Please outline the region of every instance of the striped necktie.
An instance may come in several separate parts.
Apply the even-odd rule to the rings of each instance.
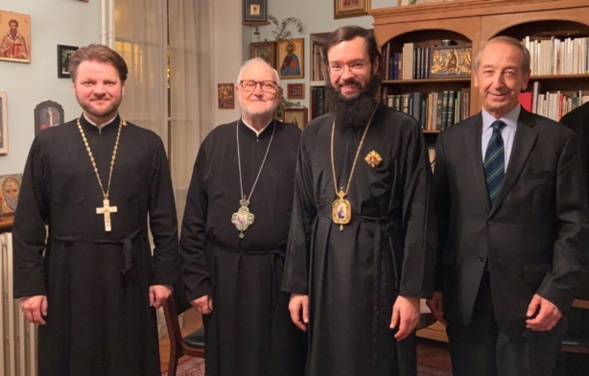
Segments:
[[[505,167],[504,146],[501,134],[501,130],[506,124],[498,119],[490,126],[493,128],[493,132],[488,144],[485,155],[484,166],[486,178],[486,182],[491,206],[495,204],[496,199],[499,195],[504,181],[505,171]]]

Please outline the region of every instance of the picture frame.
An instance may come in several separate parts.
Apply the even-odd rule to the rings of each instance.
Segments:
[[[18,196],[19,196],[22,179],[22,174],[10,174],[6,175],[0,175],[0,213],[3,213],[3,215],[13,215],[16,210],[18,202]]]
[[[250,44],[250,58],[260,57],[264,60],[274,68],[276,68],[276,42],[272,41],[267,41],[263,42],[254,42]]]
[[[370,0],[334,0],[334,18],[337,19],[350,17],[354,17],[368,15],[370,8]]]
[[[75,46],[57,45],[58,77],[61,78],[71,78],[71,75],[68,69],[68,67],[71,55],[79,48]]]
[[[294,83],[290,84],[291,83],[287,84],[287,98],[290,99],[304,99],[305,97],[305,87],[304,83]]]
[[[234,94],[234,83],[218,83],[218,109],[234,109],[235,105]]]
[[[54,101],[48,100],[36,105],[34,112],[35,116],[35,135],[37,135],[42,131],[48,128],[57,126],[64,123],[64,114],[63,107],[58,103]]]
[[[0,155],[4,155],[8,154],[8,132],[7,99],[7,93],[3,92],[0,92]]]
[[[460,2],[480,1],[482,0],[398,0],[398,6],[418,5],[425,4],[431,4],[445,2],[455,2],[453,1]]]
[[[243,22],[267,22],[267,0],[243,0]]]
[[[31,63],[31,53],[32,49],[31,42],[31,19],[30,15],[0,10],[0,60],[28,63]]]
[[[430,79],[445,78],[458,78],[462,77],[466,78],[471,76],[472,52],[472,47],[464,45],[450,45],[452,46],[430,47],[429,76]]]
[[[304,78],[304,38],[292,38],[294,39],[282,40],[277,41],[277,53],[276,68],[281,79],[293,79]]]
[[[298,126],[301,130],[304,129],[308,122],[308,109],[304,107],[300,108],[288,108],[284,109],[283,114],[283,119],[282,119],[284,123],[290,123]]]

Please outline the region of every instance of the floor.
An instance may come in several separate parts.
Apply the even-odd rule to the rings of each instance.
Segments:
[[[419,363],[427,366],[444,370],[451,370],[450,358],[448,353],[447,344],[431,340],[423,339],[419,339],[418,346],[418,361]],[[186,313],[184,318],[185,322],[185,327],[184,331],[188,333],[201,326],[202,322],[201,316],[192,310],[191,310]],[[162,372],[167,371],[169,360],[169,341],[167,336],[160,341],[160,356]]]

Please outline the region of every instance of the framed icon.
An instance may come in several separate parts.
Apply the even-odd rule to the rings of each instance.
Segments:
[[[281,79],[289,79],[304,78],[304,38],[292,38],[294,39],[282,40],[277,41],[277,70]]]
[[[78,47],[62,45],[57,46],[58,52],[57,50],[58,66],[58,78],[72,78],[68,68],[70,59],[73,54],[78,48]]]
[[[292,124],[297,125],[300,129],[304,129],[307,124],[308,120],[308,108],[285,108],[283,114],[283,122]]]
[[[370,0],[334,0],[334,18],[337,19],[341,18],[361,16],[368,15],[368,11],[370,10]]]
[[[234,94],[234,83],[219,83],[218,86],[218,109],[232,109],[235,107]]]
[[[276,43],[273,41],[267,41],[265,42],[255,42],[250,44],[250,58],[260,57],[266,61],[270,65],[274,68],[276,68]]]
[[[471,77],[472,47],[468,46],[455,46],[431,47],[430,54],[430,67],[429,78],[433,79],[438,78],[465,77]]]
[[[305,97],[305,88],[303,83],[295,83],[291,84],[287,84],[287,98],[290,99],[304,99]]]
[[[31,62],[31,19],[30,15],[4,11],[0,11],[0,33],[1,37],[0,46],[0,60],[4,60],[29,63]]]
[[[34,111],[35,115],[35,135],[37,135],[42,131],[48,128],[60,125],[64,122],[64,114],[63,107],[58,103],[50,100],[39,103],[36,107]]]
[[[267,0],[243,0],[243,22],[267,22]]]

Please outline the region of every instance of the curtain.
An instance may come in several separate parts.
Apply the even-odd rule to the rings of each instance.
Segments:
[[[174,182],[176,191],[177,209],[180,217],[184,210],[185,201],[198,148],[204,138],[214,126],[212,97],[213,90],[212,75],[213,47],[213,0],[168,0],[169,21],[170,69],[170,138],[171,142],[170,157]]]
[[[120,110],[121,116],[125,119],[138,125],[156,132],[167,143],[167,121],[166,60],[167,36],[165,24],[165,2],[149,0],[116,0],[114,11],[115,27],[115,48],[124,58],[129,68],[129,73],[125,86],[125,95]]]
[[[167,149],[171,167],[179,220],[183,214],[187,192],[197,151],[202,140],[213,127],[212,78],[213,0],[116,0],[114,11],[115,25],[115,49],[123,56],[129,67],[130,73],[125,86],[125,96],[120,111],[125,119],[155,132],[163,139]]]

